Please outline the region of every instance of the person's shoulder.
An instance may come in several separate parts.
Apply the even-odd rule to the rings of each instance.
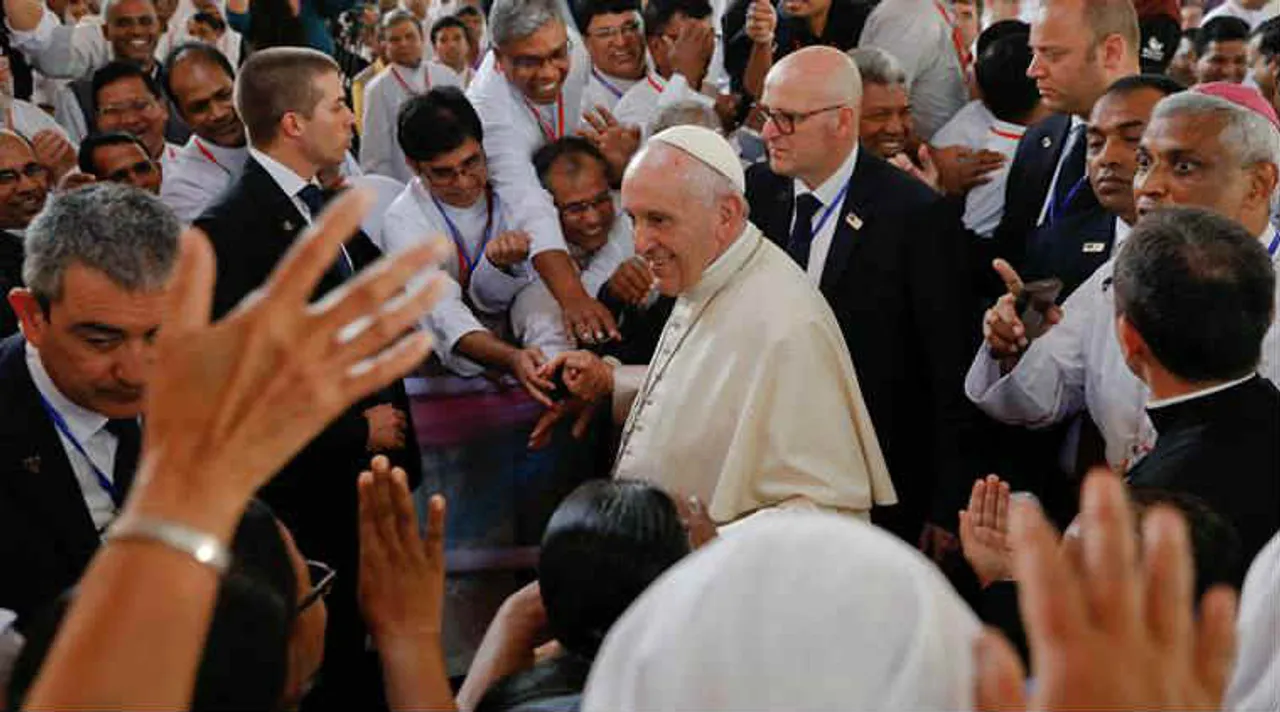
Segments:
[[[981,100],[974,99],[970,101],[955,114],[933,137],[930,141],[933,146],[944,147],[954,145],[960,145],[976,148],[982,144],[994,118]]]
[[[792,179],[775,173],[771,168],[767,160],[761,160],[747,167],[745,171],[746,190],[747,194],[753,196],[760,195],[762,191],[767,191],[773,188],[789,187]]]
[[[859,154],[854,175],[855,180],[867,181],[875,195],[878,207],[888,208],[898,212],[913,212],[926,208],[931,208],[944,204],[944,197],[919,180],[893,165],[863,149]]]
[[[0,340],[0,393],[6,394],[6,401],[12,404],[15,390],[23,380],[22,374],[26,372],[26,353],[25,349],[26,341],[21,333],[16,333]]]

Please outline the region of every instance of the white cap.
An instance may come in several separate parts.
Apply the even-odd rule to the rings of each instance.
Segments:
[[[729,180],[740,193],[745,193],[745,179],[743,170],[737,154],[728,142],[716,132],[700,126],[690,125],[682,125],[669,128],[651,137],[650,141],[663,143],[674,147],[692,156]]]

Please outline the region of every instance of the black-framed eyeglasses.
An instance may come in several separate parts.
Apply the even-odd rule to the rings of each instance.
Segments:
[[[462,177],[467,176],[475,177],[480,176],[487,166],[486,156],[480,151],[468,158],[455,167],[445,166],[432,166],[428,164],[422,164],[423,172],[429,183],[433,185],[442,187],[456,184]]]
[[[838,104],[806,112],[791,112],[773,109],[760,105],[758,109],[766,122],[772,122],[781,134],[788,135],[795,133],[796,125],[814,116],[831,111],[846,108],[848,104]]]
[[[332,590],[337,573],[333,568],[322,562],[314,560],[307,560],[306,563],[312,586],[311,590],[298,602],[297,611],[300,614],[319,601],[327,597]]]
[[[26,164],[19,169],[8,169],[0,170],[0,186],[9,186],[16,185],[24,176],[31,179],[40,180],[46,179],[49,175],[49,169],[41,163],[31,162]]]
[[[579,219],[585,216],[589,211],[597,209],[607,204],[612,204],[612,193],[608,189],[599,194],[586,200],[560,205],[558,207],[562,214],[568,218]]]

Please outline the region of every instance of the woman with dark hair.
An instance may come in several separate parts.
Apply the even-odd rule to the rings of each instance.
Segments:
[[[542,540],[538,581],[508,598],[491,624],[458,698],[460,708],[483,712],[559,708],[557,701],[570,705],[583,690],[590,667],[611,626],[650,584],[690,551],[689,533],[674,501],[663,490],[644,482],[621,480],[595,480],[582,484],[561,503],[552,516]],[[535,664],[532,655],[538,638],[549,637],[557,642],[555,652]]]

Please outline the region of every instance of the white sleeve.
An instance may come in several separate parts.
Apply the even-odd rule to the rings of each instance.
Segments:
[[[907,74],[909,84],[913,83],[921,69],[920,63],[923,58],[924,48],[920,46],[921,40],[920,34],[924,27],[918,23],[913,15],[897,11],[892,5],[886,4],[877,7],[869,16],[858,43],[858,47],[874,47],[882,49],[892,55]]]
[[[78,151],[78,142],[72,139],[64,128],[58,124],[56,120],[45,111],[37,107],[34,111],[28,112],[26,116],[31,125],[29,139],[46,130],[51,130],[68,139]]]
[[[392,157],[395,152],[393,119],[387,99],[388,92],[384,88],[385,82],[375,80],[366,87],[364,92],[362,125],[365,133],[361,136],[360,155],[360,166],[364,172],[393,177],[398,177],[392,169]]]
[[[531,257],[546,251],[566,249],[557,211],[550,196],[540,184],[531,160],[533,148],[514,126],[510,117],[486,116],[484,123],[484,147],[489,166],[490,178],[518,228],[528,233],[532,242],[530,253]]]
[[[59,88],[54,100],[54,116],[56,121],[65,131],[69,139],[78,144],[88,135],[84,113],[76,96],[68,84]]]
[[[110,61],[110,52],[101,25],[93,23],[80,23],[74,26],[67,26],[60,23],[55,15],[46,7],[39,23],[33,30],[20,32],[5,26],[10,33],[13,47],[23,52],[35,69],[47,77],[79,79],[85,76]]]
[[[1084,407],[1087,338],[1104,300],[1090,297],[1100,296],[1101,281],[1091,278],[1071,295],[1063,306],[1064,316],[1062,321],[1032,343],[1014,369],[1002,377],[998,364],[985,345],[981,347],[966,377],[965,391],[970,400],[988,415],[1004,423],[1035,428],[1047,427],[1063,421]]]
[[[499,314],[508,310],[519,292],[533,280],[531,263],[527,262],[513,266],[510,273],[493,265],[483,254],[470,279],[469,292],[472,302],[479,310],[491,314]]]
[[[594,254],[580,278],[586,291],[593,297],[597,298],[601,290],[621,264],[635,254],[631,230],[619,225],[612,233],[607,243]],[[618,215],[617,219],[620,223],[628,219]]]
[[[160,195],[162,202],[171,209],[182,223],[190,224],[198,218],[214,196],[193,170],[189,161],[180,159],[170,163],[163,177]]]
[[[565,331],[561,308],[543,282],[539,280],[530,283],[519,292],[512,304],[509,317],[516,339],[523,348],[539,348],[548,359],[577,346]]]

